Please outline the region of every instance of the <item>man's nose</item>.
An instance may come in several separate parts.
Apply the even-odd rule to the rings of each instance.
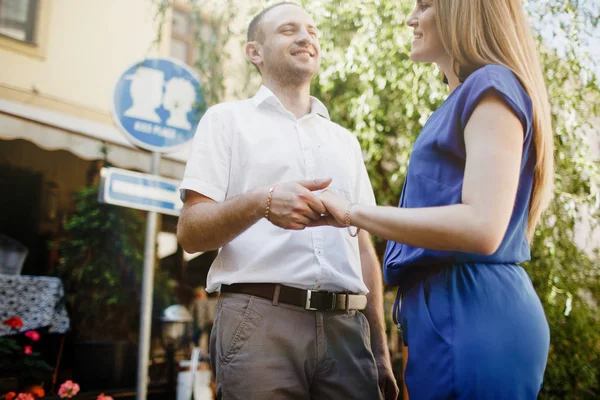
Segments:
[[[305,28],[301,28],[298,32],[297,40],[298,44],[305,45],[309,44],[312,42],[312,38],[310,34]]]

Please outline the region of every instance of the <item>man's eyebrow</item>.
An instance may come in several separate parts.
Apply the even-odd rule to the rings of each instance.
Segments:
[[[299,24],[295,22],[291,22],[291,21],[289,22],[285,22],[276,27],[278,28],[277,29],[287,26],[297,27]],[[315,26],[311,24],[307,24],[307,27],[311,29],[317,30],[319,29]]]
[[[276,27],[279,28],[286,26],[297,26],[297,23],[293,22],[284,22],[280,24]]]

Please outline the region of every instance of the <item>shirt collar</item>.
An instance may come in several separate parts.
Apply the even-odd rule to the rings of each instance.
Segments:
[[[257,107],[264,103],[273,105],[274,106],[278,106],[283,108],[283,106],[279,100],[273,92],[265,86],[261,84],[261,87],[253,98],[253,104]],[[317,114],[329,120],[330,116],[328,111],[326,107],[320,100],[315,97],[311,96],[311,114]]]

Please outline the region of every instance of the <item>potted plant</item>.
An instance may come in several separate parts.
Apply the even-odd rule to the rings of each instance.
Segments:
[[[22,333],[23,322],[19,316],[13,316],[1,322],[2,324],[9,326],[14,333],[8,336],[0,337],[0,379],[10,379],[14,380],[13,389],[26,389],[35,386],[42,386],[44,381],[50,378],[54,369],[44,360],[39,352],[35,351],[35,347],[40,338],[40,334],[33,329]],[[7,389],[3,388],[0,392]]]
[[[145,229],[143,218],[137,210],[99,203],[97,184],[82,189],[75,194],[76,209],[64,226],[64,233],[58,242],[58,272],[64,283],[67,305],[71,319],[72,333],[75,339],[73,355],[73,376],[85,390],[134,386],[136,374],[137,340],[143,264],[144,234]],[[172,290],[171,281],[164,271],[157,270],[155,282],[155,301],[157,305],[170,303]]]

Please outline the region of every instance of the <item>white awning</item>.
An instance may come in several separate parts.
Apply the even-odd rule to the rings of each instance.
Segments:
[[[17,139],[23,139],[29,141],[46,150],[66,150],[83,159],[92,160],[105,158],[101,150],[103,143],[108,149],[108,162],[121,168],[149,172],[151,161],[151,153],[133,146],[116,127],[34,106],[8,100],[0,99],[0,139],[12,140]],[[162,155],[160,165],[160,175],[166,177],[177,179],[182,179],[185,165],[190,149],[178,152]]]

